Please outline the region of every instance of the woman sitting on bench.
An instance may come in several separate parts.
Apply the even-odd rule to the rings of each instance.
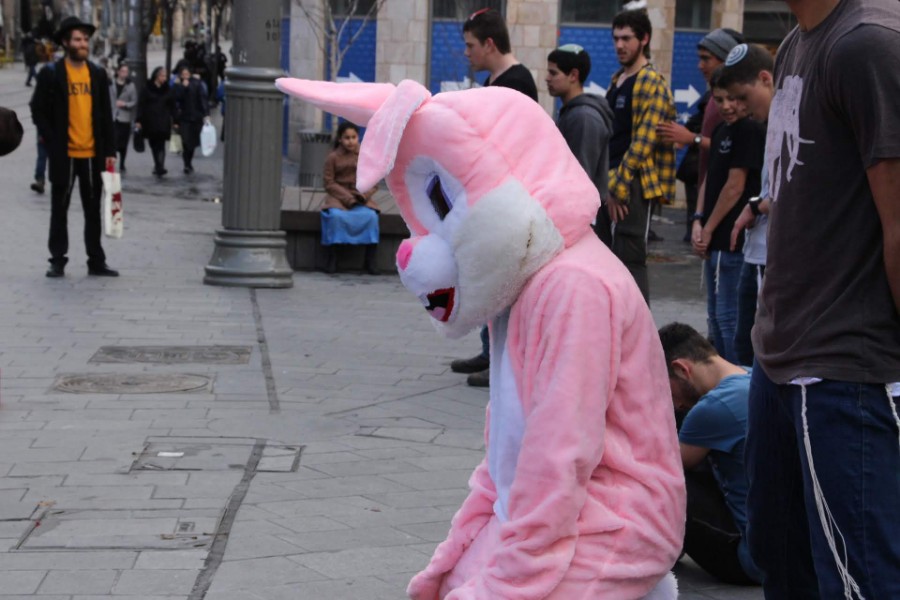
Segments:
[[[360,145],[358,126],[344,120],[339,125],[334,146],[325,163],[323,177],[327,195],[321,211],[321,242],[325,251],[325,272],[332,273],[336,272],[337,262],[334,244],[365,245],[365,271],[373,275],[378,274],[376,263],[376,250],[379,239],[379,208],[372,198],[375,192],[374,188],[365,194],[360,193],[356,187],[357,165]]]

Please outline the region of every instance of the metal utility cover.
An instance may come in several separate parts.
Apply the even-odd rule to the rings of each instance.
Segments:
[[[244,470],[253,449],[252,444],[236,444],[197,441],[195,442],[151,442],[146,445],[144,450],[132,465],[131,472],[148,470],[213,471]]]
[[[34,522],[34,526],[24,535],[17,546],[18,550],[110,550],[114,549],[133,550],[177,550],[208,547],[215,537],[221,514],[215,518],[195,518],[183,520],[176,517],[148,518],[97,518],[97,510],[89,510],[90,516],[82,515],[87,511],[51,509]],[[111,515],[118,515],[121,511],[111,511]]]
[[[206,364],[248,364],[252,350],[252,346],[209,345],[211,346],[103,346],[92,356],[89,362],[96,363],[132,363],[177,364],[193,363]]]
[[[164,374],[154,374],[140,373],[138,374],[74,374],[60,375],[54,383],[53,389],[63,392],[72,393],[107,394],[150,394],[206,391],[211,389],[212,379],[202,375],[172,373]]]

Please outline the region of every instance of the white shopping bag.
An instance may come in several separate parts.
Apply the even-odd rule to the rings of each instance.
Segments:
[[[211,122],[207,121],[202,128],[200,136],[201,150],[203,156],[206,157],[211,156],[214,152],[216,148],[218,138],[216,128]]]
[[[175,154],[181,154],[183,150],[183,143],[180,134],[172,132],[170,136],[169,143],[169,152]]]
[[[120,174],[114,171],[114,167],[101,173],[103,186],[102,205],[104,232],[106,236],[114,238],[121,238],[124,230],[122,205],[121,186]]]

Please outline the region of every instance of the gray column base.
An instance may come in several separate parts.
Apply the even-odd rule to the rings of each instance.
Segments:
[[[287,245],[285,231],[261,231],[229,230],[216,231],[214,253],[205,269],[204,283],[210,285],[244,287],[289,288],[293,286],[293,272],[287,261],[286,250]]]

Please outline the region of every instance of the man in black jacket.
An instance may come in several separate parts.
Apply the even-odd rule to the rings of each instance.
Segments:
[[[49,246],[51,256],[47,277],[63,277],[68,257],[67,213],[75,181],[77,177],[85,218],[85,240],[89,275],[104,276],[118,276],[118,272],[108,268],[101,242],[101,171],[115,166],[115,150],[108,78],[104,70],[88,62],[89,40],[96,28],[73,17],[69,17],[63,20],[53,39],[67,50],[65,57],[40,71],[31,104],[32,118],[48,149],[51,189],[51,216]]]

